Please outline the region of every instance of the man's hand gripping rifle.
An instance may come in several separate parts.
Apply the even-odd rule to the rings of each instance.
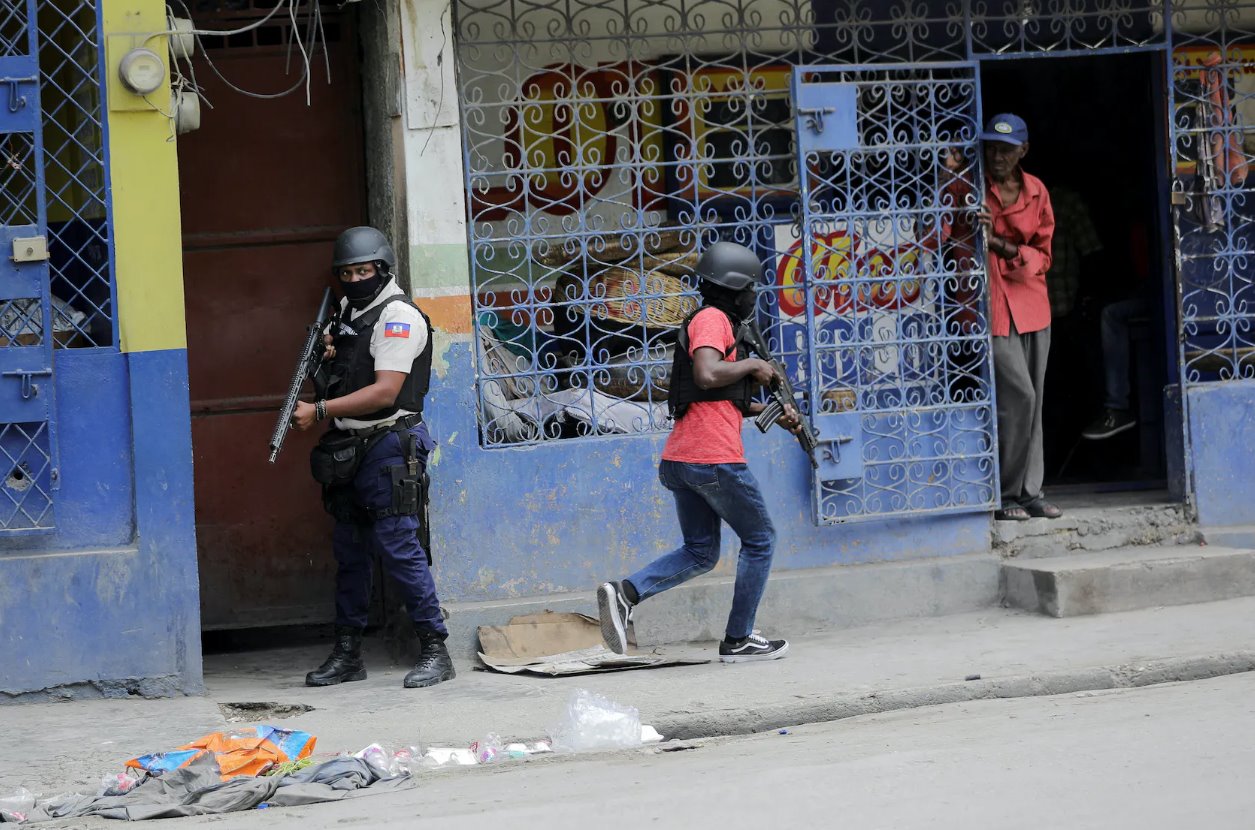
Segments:
[[[788,407],[798,408],[796,395],[783,365],[773,357],[759,328],[753,321],[742,322],[746,344],[755,355],[772,365],[776,375],[768,389],[770,397],[761,413],[754,418],[755,427],[765,434],[773,424],[777,423]],[[799,428],[795,433],[797,440],[810,459],[813,468],[818,468],[815,452],[818,442],[817,438],[809,423],[799,411]]]
[[[312,380],[319,398],[325,394],[326,382],[321,370],[324,352],[323,331],[331,321],[333,302],[332,290],[328,288],[324,293],[315,319],[308,327],[306,340],[269,445],[270,449],[269,462],[274,464],[290,429],[295,409],[302,388],[307,377]]]

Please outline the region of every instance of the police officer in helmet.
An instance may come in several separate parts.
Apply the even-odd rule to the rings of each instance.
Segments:
[[[396,257],[386,237],[374,227],[354,227],[343,232],[334,245],[333,270],[343,294],[339,314],[326,334],[327,398],[297,405],[292,422],[303,431],[328,418],[334,423],[310,458],[315,476],[323,485],[325,507],[334,516],[333,549],[337,564],[335,646],[325,662],[305,677],[307,686],[325,686],[367,678],[361,648],[371,595],[372,551],[379,553],[384,569],[397,583],[421,645],[421,657],[403,681],[406,688],[431,686],[454,678],[455,672],[445,644],[447,633],[428,559],[419,539],[419,494],[428,456],[435,446],[422,419],[423,400],[429,386],[432,352],[430,321],[399,286],[394,276]]]
[[[771,384],[776,372],[769,362],[751,356],[741,323],[752,320],[755,303],[754,285],[763,279],[758,257],[743,245],[717,241],[702,254],[696,269],[703,304],[681,324],[673,365],[668,402],[675,425],[664,447],[659,472],[660,482],[673,493],[684,544],[623,580],[604,583],[598,591],[601,630],[608,647],[621,654],[627,651],[626,629],[635,604],[712,569],[719,560],[721,523],[728,523],[741,541],[732,605],[718,656],[726,663],[777,659],[788,654],[788,641],[764,638],[754,628],[757,608],[768,580],[776,536],[757,482],[747,467],[741,437],[742,417],[762,412],[762,404],[751,400],[757,386]],[[778,421],[793,432],[800,427],[796,410],[789,406]]]

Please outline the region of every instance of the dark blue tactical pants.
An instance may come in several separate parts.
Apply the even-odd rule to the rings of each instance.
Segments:
[[[372,552],[379,555],[385,572],[397,583],[409,615],[416,627],[431,629],[443,635],[447,633],[442,617],[434,580],[418,537],[419,517],[414,515],[386,516],[366,525],[336,521],[333,537],[333,549],[337,563],[336,624],[363,628],[367,623],[372,577]],[[393,480],[389,467],[406,464],[401,433],[390,432],[371,447],[357,473],[352,486],[361,505],[372,510],[386,509],[392,505]],[[418,474],[421,479],[430,452],[435,445],[423,423],[408,430],[417,440]]]

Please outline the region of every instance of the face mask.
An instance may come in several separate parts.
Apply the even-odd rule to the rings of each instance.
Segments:
[[[753,318],[756,304],[756,293],[751,289],[738,294],[736,300],[736,311],[743,321]]]
[[[341,287],[350,304],[357,308],[369,303],[378,293],[382,285],[382,276],[377,273],[373,276],[364,280],[345,282],[341,281]]]

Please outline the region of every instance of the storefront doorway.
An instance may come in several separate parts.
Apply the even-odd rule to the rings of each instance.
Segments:
[[[292,432],[276,465],[267,464],[267,444],[296,362],[305,327],[311,322],[323,286],[330,283],[330,248],[341,229],[366,222],[366,206],[358,43],[352,10],[336,13],[325,3],[321,37],[316,43],[308,103],[303,84],[282,97],[260,98],[229,89],[227,82],[254,93],[272,94],[295,86],[301,66],[289,57],[290,21],[283,15],[232,39],[203,37],[207,53],[194,62],[195,74],[213,108],[204,110],[201,129],[179,139],[180,181],[202,625],[205,630],[329,622],[334,566],[328,547],[329,522],[308,472],[308,452],[317,435]],[[242,28],[264,16],[269,4],[249,6],[207,0],[194,6],[197,24],[212,29]],[[308,23],[300,16],[297,30],[304,36]]]
[[[1162,55],[1150,52],[1050,59],[988,60],[981,63],[982,108],[986,118],[998,112],[1015,112],[1030,124],[1031,148],[1024,167],[1044,181],[1052,196],[1057,219],[1054,264],[1048,276],[1053,320],[1045,405],[1046,485],[1055,495],[1071,491],[1158,490],[1166,488],[1168,450],[1181,440],[1167,435],[1180,424],[1165,424],[1164,388],[1176,379],[1171,332],[1176,330],[1173,282],[1166,237],[1168,157]],[[1112,319],[1117,302],[1128,311],[1128,408],[1137,425],[1109,438],[1090,441],[1081,435],[1098,418],[1114,389],[1106,389],[1118,362],[1105,352],[1101,333],[1104,309]]]

